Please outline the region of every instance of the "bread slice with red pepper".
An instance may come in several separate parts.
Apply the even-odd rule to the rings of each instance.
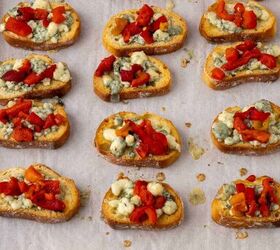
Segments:
[[[280,197],[280,184],[268,176],[264,176],[256,178],[253,174],[245,180],[236,180],[229,184],[224,184],[219,190],[212,203],[211,210],[212,219],[217,223],[223,226],[237,228],[269,227],[280,225],[280,205],[279,201]]]
[[[71,76],[68,68],[66,64],[61,62],[55,62],[49,57],[45,55],[31,54],[22,59],[16,59],[12,58],[0,63],[0,103],[6,103],[9,101],[19,97],[26,98],[48,98],[65,95],[71,88]]]
[[[148,55],[169,53],[177,50],[182,47],[187,36],[187,27],[186,22],[182,17],[171,11],[154,6],[150,6],[146,4],[141,9],[137,10],[138,9],[125,10],[111,17],[103,31],[103,45],[108,51],[116,56],[126,56],[135,51],[143,51]]]
[[[150,181],[138,180],[134,182],[125,176],[121,176],[118,180],[113,183],[105,195],[103,199],[101,213],[104,220],[109,226],[115,229],[132,229],[155,230],[161,230],[173,228],[181,224],[184,218],[184,206],[181,198],[171,186],[165,183],[162,183]]]
[[[80,205],[80,197],[79,192],[73,180],[62,176],[50,168],[42,164],[34,164],[27,168],[17,167],[0,171],[0,215],[7,217],[28,219],[46,223],[57,223],[66,221],[70,219],[78,212]]]
[[[226,109],[215,118],[211,130],[211,137],[214,144],[219,150],[225,153],[229,153],[245,155],[262,155],[271,153],[280,149],[280,131],[278,130],[280,127],[280,107],[269,101],[265,100],[260,100],[254,104],[243,108],[237,107],[230,107]]]
[[[63,145],[69,137],[70,131],[70,126],[67,115],[63,106],[55,101],[49,102],[43,102],[35,100],[23,99],[17,99],[17,100],[9,102],[6,107],[0,110],[0,145],[5,147],[18,149],[21,148],[39,148],[54,149]]]
[[[209,41],[217,43],[238,41],[246,39],[251,39],[255,41],[266,41],[272,39],[276,33],[276,17],[269,9],[254,1],[248,1],[248,3],[226,0],[218,0],[213,4],[211,5],[201,18],[199,29],[201,35]]]
[[[94,140],[94,145],[102,156],[107,160],[118,165],[128,166],[151,167],[162,168],[170,165],[177,160],[181,153],[182,142],[179,133],[171,121],[152,113],[145,113],[140,115],[132,112],[121,112],[112,115],[102,121],[96,132]]]
[[[257,43],[251,40],[245,40],[244,42],[240,42],[228,45],[220,45],[214,48],[207,58],[204,66],[203,77],[204,82],[211,88],[217,90],[221,90],[233,87],[246,82],[271,82],[277,80],[280,74],[280,47],[276,45],[266,44],[259,42]]]
[[[147,56],[143,51],[139,52],[134,52],[128,57],[119,57],[117,58],[113,55],[102,60],[95,72],[93,81],[94,91],[102,100],[114,102],[129,99],[164,95],[171,89],[171,74],[167,66],[163,62],[156,58]]]
[[[76,11],[67,3],[60,2],[62,3],[46,0],[36,0],[32,2],[21,2],[3,16],[0,29],[3,35],[3,38],[11,45],[15,47],[20,47],[25,49],[38,50],[49,50],[60,49],[71,45],[78,39],[80,32],[80,19]]]

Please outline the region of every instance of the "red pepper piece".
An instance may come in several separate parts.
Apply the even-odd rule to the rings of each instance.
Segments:
[[[216,8],[216,12],[217,16],[221,18],[222,19],[230,21],[233,21],[234,20],[234,16],[233,14],[229,14],[225,8],[225,1],[223,0],[219,0],[217,3]]]
[[[46,78],[52,79],[53,77],[54,72],[56,69],[56,65],[54,64],[50,66],[41,73],[40,76],[42,79],[42,80]]]
[[[27,113],[29,113],[30,108],[31,110],[32,105],[32,101],[30,100],[25,100],[22,102],[20,102],[11,107],[6,109],[6,113],[9,118],[12,119],[12,118],[17,116],[20,112]]]
[[[5,194],[6,195],[16,196],[21,194],[20,188],[19,187],[17,178],[13,177],[11,177],[9,182],[8,183],[7,188]]]
[[[19,69],[18,71],[22,72],[29,73],[31,69],[31,64],[29,60],[28,59],[24,59],[22,65]]]
[[[9,70],[11,71],[7,71],[1,78],[5,81],[11,81],[15,82],[19,83],[17,82],[22,82],[25,78],[26,77],[26,73],[24,72],[13,70]]]
[[[32,199],[32,202],[36,205],[44,209],[55,211],[57,211],[62,212],[65,208],[66,207],[63,201],[55,199],[56,200],[45,200],[45,195],[43,192],[43,198],[39,195],[40,196],[35,195]]]
[[[215,67],[217,68],[214,68],[211,72],[211,77],[217,80],[223,80],[225,78],[225,74],[222,69]]]
[[[149,150],[150,148],[150,153],[154,155],[165,155],[168,150],[168,143],[165,135],[161,133],[157,132],[155,132],[152,136],[153,143],[151,144]]]
[[[13,123],[15,127],[17,127],[21,126],[21,124],[22,118],[18,117],[14,117],[12,120],[12,124]]]
[[[270,211],[268,205],[264,203],[261,204],[259,209],[263,217],[268,217],[270,215]]]
[[[257,46],[257,45],[254,41],[250,40],[245,40],[244,42],[236,46],[236,50],[237,49],[243,52],[248,51],[246,50],[251,50]]]
[[[33,141],[33,131],[31,129],[27,128],[16,127],[13,131],[12,136],[12,138],[19,142],[29,142]]]
[[[233,126],[239,133],[244,130],[247,129],[247,126],[240,117],[236,116],[238,117],[234,117],[234,122]]]
[[[128,43],[131,37],[135,35],[140,33],[142,30],[143,29],[139,26],[138,26],[136,22],[132,22],[134,23],[128,23],[123,30],[122,33],[123,38],[125,43]]]
[[[29,115],[21,111],[18,113],[18,118],[28,119],[27,118],[28,116]]]
[[[245,9],[244,5],[241,3],[236,3],[234,7],[235,14],[236,13],[244,13]]]
[[[260,62],[266,66],[270,69],[271,69],[275,68],[277,64],[277,60],[273,55],[262,53],[262,55],[260,57]]]
[[[58,126],[65,123],[66,121],[66,119],[63,115],[59,114],[55,114],[54,119],[57,126],[58,124]]]
[[[250,182],[254,182],[256,180],[256,176],[255,175],[251,175],[247,177],[246,180]]]
[[[140,36],[144,39],[147,44],[150,44],[154,42],[153,36],[151,32],[147,29],[143,30],[140,34]]]
[[[139,13],[136,19],[136,21],[138,25],[143,27],[147,26],[150,22],[153,16],[154,12],[152,8],[146,4],[139,10]]]
[[[245,29],[252,29],[256,28],[257,24],[257,17],[253,11],[247,11],[245,10],[242,16],[243,16],[243,20],[242,27]]]
[[[55,118],[54,114],[49,114],[46,119],[43,127],[45,129],[49,128],[55,125],[56,125]]]
[[[131,67],[131,70],[134,74],[138,72],[139,71],[143,71],[143,67],[141,65],[137,64],[133,64]]]
[[[138,180],[135,182],[134,190],[134,194],[137,195],[139,195],[142,188],[142,187],[146,188],[147,187],[147,183],[146,181]]]
[[[66,17],[64,16],[65,12],[65,8],[64,6],[60,6],[55,8],[52,10],[53,17],[52,15],[52,21],[57,24],[59,24],[65,21]]]
[[[17,18],[20,20],[27,22],[34,19],[34,9],[30,7],[22,7],[18,8],[18,13],[21,15]]]
[[[60,182],[57,180],[44,180],[43,183],[43,190],[47,193],[51,193],[55,195],[60,193]]]
[[[24,80],[24,82],[23,80],[24,84],[26,84],[30,86],[34,85],[38,83],[44,79],[39,73],[39,75],[36,73],[35,72],[31,72]]]
[[[245,195],[246,199],[246,202],[249,207],[249,209],[246,214],[250,216],[254,216],[256,211],[258,208],[258,206],[256,202],[255,191],[255,189],[254,188],[246,187]]]
[[[55,200],[55,195],[51,193],[44,193],[44,197],[46,201],[47,200],[50,201]]]
[[[129,218],[131,219],[129,220],[133,223],[139,224],[148,219],[148,223],[152,225],[156,224],[157,220],[157,217],[156,212],[154,208],[150,206],[144,206],[142,207],[138,207],[134,209]]]
[[[237,193],[239,193],[244,192],[245,194],[245,185],[242,183],[237,183],[236,185],[236,189]]]
[[[42,127],[44,124],[44,122],[36,113],[32,112],[31,113],[27,118],[27,121],[34,125],[39,125],[37,126]]]
[[[0,112],[0,121],[5,124],[7,121],[7,119],[8,117],[5,109],[1,109]]]
[[[46,29],[48,27],[51,21],[47,19],[44,19],[43,21],[43,25]]]
[[[262,121],[262,122],[266,120],[270,115],[270,113],[269,112],[265,112],[257,110],[255,107],[252,107],[247,110],[248,111],[242,112],[236,112],[234,116],[235,117],[240,117],[243,121],[244,119],[255,120]]]
[[[131,86],[134,87],[138,87],[143,85],[149,83],[150,77],[150,75],[148,73],[144,72],[140,72],[138,73],[137,74],[137,78],[132,81]]]
[[[138,147],[137,146],[136,151],[141,158],[145,158],[148,154],[149,153],[149,149],[148,145],[144,144],[145,143],[140,143]]]
[[[102,60],[100,64],[98,66],[95,72],[95,76],[100,77],[106,72],[108,72],[112,70],[113,68],[113,63],[115,62],[116,58],[114,55],[112,55]]]
[[[167,19],[164,15],[160,17],[155,21],[153,22],[150,28],[150,31],[154,32],[160,28],[160,24],[163,23],[167,23],[168,21]]]
[[[43,20],[47,19],[49,13],[47,10],[43,9],[40,9],[38,8],[34,10],[34,19],[37,20]]]
[[[24,193],[28,191],[28,185],[23,181],[18,181],[18,185],[21,193]]]
[[[32,166],[29,166],[26,170],[24,174],[25,179],[32,183],[35,183],[44,179],[43,175],[38,171],[34,168],[34,166],[30,165]]]
[[[155,209],[159,209],[163,207],[166,201],[166,198],[163,196],[157,196],[155,199],[154,207]]]
[[[264,131],[260,131],[251,129],[252,130],[247,129],[242,131],[241,132],[242,138],[244,142],[256,140],[262,143],[266,143],[268,142],[270,137],[270,133]]]
[[[242,25],[243,20],[242,15],[241,13],[237,13],[236,12],[235,17],[233,21],[236,25],[237,27],[241,27]]]
[[[123,81],[132,82],[132,81],[134,78],[134,72],[131,70],[120,70],[120,74],[122,82]]]
[[[6,23],[6,27],[5,25],[6,30],[10,31],[20,36],[26,37],[30,34],[32,33],[32,29],[26,22],[19,20],[16,19],[10,16]]]
[[[154,202],[154,198],[152,194],[152,193],[149,192],[146,188],[147,187],[142,186],[139,194],[141,200],[143,204],[150,206],[153,206]]]
[[[225,52],[226,60],[229,62],[234,62],[238,60],[239,58],[239,54],[237,49],[233,48],[227,48]]]

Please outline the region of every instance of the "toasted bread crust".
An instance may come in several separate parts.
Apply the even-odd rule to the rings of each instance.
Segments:
[[[69,220],[78,212],[80,205],[80,196],[79,191],[76,186],[73,180],[62,176],[50,168],[42,164],[31,164],[39,171],[45,173],[60,181],[67,194],[65,194],[65,198],[63,200],[66,206],[65,210],[62,212],[57,212],[44,209],[39,210],[22,208],[15,210],[12,209],[8,206],[0,205],[0,215],[7,217],[27,219],[45,223],[57,223],[64,222]],[[0,178],[4,174],[8,172],[12,173],[16,171],[22,170],[22,168],[12,168],[14,169],[0,170]]]
[[[144,97],[148,97],[159,96],[167,94],[170,90],[172,85],[171,74],[166,64],[165,64],[160,60],[156,58],[149,57],[149,60],[155,64],[159,69],[162,75],[161,80],[157,81],[156,86],[150,86],[142,88],[133,88],[135,87],[126,88],[122,89],[120,93],[119,94],[119,99],[120,101],[130,99],[140,98]],[[103,82],[102,77],[98,77],[94,76],[93,81],[93,88],[95,93],[103,100],[109,102],[111,101],[111,94],[108,88],[105,87]]]
[[[274,213],[269,217],[252,217],[244,216],[240,217],[234,216],[230,216],[226,214],[221,203],[221,201],[216,198],[212,201],[211,210],[211,216],[214,221],[218,224],[219,224],[223,226],[235,228],[246,228],[273,227],[279,227],[280,225],[280,212],[276,212]],[[276,194],[279,200],[280,196],[280,184],[276,182]],[[235,183],[245,183],[249,181],[243,180],[236,180]],[[262,179],[266,177],[264,175],[263,177],[259,177],[256,181],[261,183]],[[222,187],[221,187],[218,192],[219,195],[222,191]]]
[[[268,41],[270,40],[276,35],[277,25],[276,19],[274,15],[271,11],[266,8],[262,6],[262,8],[266,10],[273,18],[272,25],[266,29],[248,31],[248,30],[240,32],[241,33],[232,33],[221,32],[220,31],[218,35],[215,35],[211,34],[211,30],[216,28],[208,22],[208,21],[203,15],[200,21],[199,29],[200,33],[204,38],[210,42],[215,43],[234,42],[249,39],[256,41]],[[215,3],[208,7],[207,13],[208,11],[214,11],[216,7],[216,3]]]
[[[108,126],[112,121],[116,114],[114,114],[103,120],[103,121],[99,126],[96,131],[95,138],[93,139],[93,143],[97,150],[101,155],[105,159],[112,163],[119,165],[125,166],[146,167],[162,168],[166,167],[170,165],[177,160],[181,153],[176,150],[171,150],[167,155],[159,156],[149,156],[143,159],[138,156],[138,155],[134,158],[129,158],[126,154],[118,158],[113,155],[109,149],[110,145],[103,137],[103,130],[108,127]],[[176,139],[179,144],[182,145],[181,139],[179,134],[177,130],[171,121],[165,119],[154,114],[146,113],[141,116],[153,117],[157,117],[156,118],[166,122],[170,128],[172,134]],[[127,117],[133,117],[140,116],[135,113],[129,112],[121,112],[117,114]]]
[[[5,31],[2,33],[5,40],[8,43],[12,46],[21,48],[29,50],[39,50],[43,51],[54,50],[65,48],[71,46],[78,38],[80,34],[81,28],[80,18],[78,14],[70,5],[65,3],[66,4],[51,3],[52,7],[54,7],[64,5],[66,9],[66,10],[70,10],[72,12],[73,20],[73,26],[72,24],[73,31],[69,32],[71,33],[70,38],[56,43],[46,42],[37,43],[28,38],[19,36],[9,31]],[[2,19],[2,23],[7,18],[7,14]],[[21,6],[25,3],[20,3]]]
[[[175,20],[176,24],[180,25],[182,29],[182,34],[178,35],[170,41],[164,42],[156,42],[152,44],[148,44],[142,45],[138,44],[126,45],[120,45],[112,39],[111,30],[115,24],[114,20],[118,17],[123,14],[130,13],[135,13],[139,10],[135,9],[123,11],[116,15],[112,16],[106,25],[103,31],[102,40],[103,45],[108,51],[116,56],[127,56],[131,53],[137,51],[144,51],[147,55],[151,55],[164,54],[170,53],[179,49],[182,47],[187,37],[188,30],[186,22],[182,17],[173,12],[168,11],[168,10],[153,6],[153,9],[157,10],[157,11],[162,13],[167,16],[172,16]]]
[[[215,90],[222,90],[230,88],[248,82],[271,82],[275,81],[279,78],[280,74],[280,57],[277,58],[277,64],[275,68],[270,70],[256,70],[249,74],[246,73],[246,70],[239,72],[234,76],[227,76],[222,80],[217,81],[211,77],[211,72],[214,67],[213,57],[213,53],[217,52],[221,52],[225,53],[226,48],[233,47],[241,43],[235,43],[230,45],[222,45],[215,47],[207,57],[204,67],[202,78],[207,85],[211,88]]]
[[[280,141],[276,143],[272,144],[268,144],[266,147],[258,146],[253,146],[249,143],[240,143],[232,145],[227,145],[224,143],[217,140],[212,131],[212,127],[214,123],[218,120],[218,116],[217,116],[212,124],[210,133],[213,144],[221,151],[225,153],[233,154],[246,155],[264,155],[272,153],[279,150],[280,148]],[[275,112],[280,113],[280,107],[279,107],[273,103],[271,103],[272,107]]]
[[[176,227],[180,225],[184,218],[184,205],[182,200],[176,192],[166,183],[162,183],[165,189],[173,196],[178,208],[176,212],[172,215],[163,215],[160,217],[155,225],[149,225],[147,221],[145,221],[141,224],[130,223],[129,218],[123,217],[121,218],[112,212],[112,208],[109,206],[108,201],[116,198],[112,193],[111,189],[108,190],[103,199],[101,213],[102,218],[108,225],[114,229],[132,229],[155,230],[163,230],[170,229]]]

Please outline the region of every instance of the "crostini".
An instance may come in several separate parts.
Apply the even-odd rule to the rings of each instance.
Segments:
[[[246,39],[250,39],[260,41],[267,41],[274,37],[276,32],[276,19],[273,13],[265,7],[254,1],[242,2],[227,0],[217,0],[217,2],[211,5],[201,19],[199,29],[202,36],[211,42],[229,42],[238,41]]]
[[[182,17],[171,11],[157,7],[145,4],[141,9],[126,10],[110,18],[103,31],[103,45],[107,50],[116,56],[127,56],[131,52],[143,50],[145,53],[150,55],[155,54],[164,54],[172,52],[182,47],[187,35],[187,26],[185,21]]]
[[[280,197],[280,184],[267,176],[257,177],[251,174],[246,180],[236,180],[228,184],[224,184],[219,190],[215,198],[212,203],[211,210],[212,219],[217,223],[223,226],[237,228],[267,227],[276,226],[280,225],[280,205],[279,201]]]
[[[267,154],[277,150],[280,148],[280,107],[266,100],[260,100],[254,104],[243,108],[237,107],[230,107],[225,110],[216,117],[212,125],[211,132],[212,141],[217,148],[223,152],[247,155],[258,155]]]
[[[106,101],[116,102],[128,99],[143,97],[157,96],[166,94],[171,89],[171,73],[165,64],[156,58],[149,57],[142,51],[138,52],[132,52],[129,57],[120,57],[110,56],[102,60],[95,72],[93,82],[95,93],[102,99]]]
[[[24,99],[18,99],[14,101],[9,101],[7,105],[2,109],[0,109],[0,145],[10,148],[26,148],[30,147],[39,148],[55,149],[63,145],[69,137],[70,131],[70,127],[68,119],[64,109],[63,105],[53,102],[42,102],[34,100]]]
[[[20,218],[33,220],[46,223],[57,223],[66,221],[72,218],[78,211],[80,204],[80,199],[79,192],[73,180],[63,177],[50,168],[42,164],[33,164],[27,168],[17,167],[0,171],[0,215],[7,217]]]
[[[77,39],[80,33],[80,19],[76,11],[68,4],[63,2],[44,0],[36,0],[29,2],[22,2],[10,10],[4,16],[0,25],[0,32],[2,32],[4,39],[11,45],[15,47],[20,47],[25,49],[38,50],[52,50],[67,47],[73,44]]]
[[[154,114],[149,113],[145,113],[141,115],[129,112],[121,112],[112,115],[107,118],[101,123],[96,132],[94,143],[97,149],[106,160],[119,165],[128,166],[151,167],[156,167],[160,168],[165,167],[173,163],[180,156],[182,143],[180,136],[177,130],[174,126],[171,121]]]
[[[3,62],[0,62],[0,103],[4,103],[15,98],[21,97],[24,98],[47,98],[64,95],[71,89],[71,77],[67,64],[60,62],[55,63],[49,56],[32,54],[22,59],[9,59]]]
[[[168,184],[151,181],[149,182],[142,180],[137,180],[134,182],[126,177],[123,176],[113,183],[105,195],[103,200],[101,213],[104,220],[108,225],[115,229],[134,229],[155,230],[173,228],[179,225],[182,221],[184,217],[184,208],[182,200],[179,196]]]
[[[236,43],[229,45],[221,45],[216,47],[208,56],[204,65],[203,78],[204,82],[210,87],[216,90],[221,90],[236,86],[242,83],[255,81],[262,82],[269,82],[277,80],[279,78],[280,70],[280,47],[276,45],[263,44],[260,42],[256,43],[251,40],[246,40],[243,42]]]

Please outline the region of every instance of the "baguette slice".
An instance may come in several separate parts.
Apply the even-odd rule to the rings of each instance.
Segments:
[[[266,41],[270,40],[275,36],[276,32],[276,19],[273,13],[268,9],[258,3],[254,1],[249,1],[249,3],[253,3],[256,6],[268,12],[269,17],[266,21],[262,21],[258,20],[257,28],[253,29],[244,29],[240,32],[231,33],[222,30],[211,24],[205,16],[208,12],[215,11],[216,3],[212,4],[208,9],[201,19],[199,29],[201,35],[210,42],[218,43],[229,42],[233,42],[247,39],[251,39],[257,41]],[[227,0],[226,3],[235,3],[236,1]]]
[[[228,45],[220,45],[214,48],[208,56],[205,63],[203,72],[202,77],[205,83],[211,88],[215,90],[222,90],[230,88],[248,82],[270,82],[275,81],[279,78],[280,72],[280,56],[277,56],[277,64],[275,68],[271,69],[258,69],[252,70],[248,73],[246,69],[238,72],[234,76],[228,75],[222,80],[217,80],[211,77],[211,71],[215,68],[214,63],[214,53],[225,55],[226,48],[234,47],[241,43],[235,43]]]
[[[164,9],[154,6],[151,6],[155,13],[160,13],[164,15],[168,18],[173,18],[175,24],[182,28],[182,33],[174,36],[170,41],[152,42],[154,43],[141,45],[139,44],[134,44],[122,45],[115,41],[112,31],[116,25],[114,20],[123,16],[124,15],[129,14],[136,15],[137,9],[126,10],[119,13],[111,17],[105,27],[103,31],[103,35],[102,37],[103,41],[103,45],[108,51],[116,56],[126,56],[135,51],[144,51],[147,55],[164,54],[170,53],[179,49],[183,46],[184,42],[186,39],[188,30],[186,22],[182,17],[175,13],[168,10]]]
[[[270,144],[262,145],[262,144],[254,146],[248,142],[240,142],[236,144],[231,145],[227,145],[223,142],[219,141],[215,136],[211,128],[211,138],[214,145],[221,151],[225,153],[244,155],[263,155],[272,153],[279,150],[280,148],[280,143],[279,139],[278,142]],[[278,118],[279,120],[280,111],[280,107],[271,102],[269,102],[272,108],[273,113],[277,120]],[[240,111],[242,109],[239,107],[230,107],[226,109],[225,110],[225,111],[234,112]],[[218,115],[214,120],[213,124],[218,121]]]
[[[222,193],[223,187],[221,187],[218,192],[215,198],[212,202],[211,209],[211,214],[212,218],[216,223],[226,227],[239,228],[267,227],[277,226],[276,227],[280,226],[280,213],[279,209],[272,211],[270,217],[260,217],[240,216],[230,215],[227,210],[223,205],[221,200],[216,197]],[[236,180],[233,182],[234,184],[238,183],[242,183],[246,185],[252,186],[257,185],[261,185],[264,178],[267,178],[267,176],[263,176],[257,178],[254,182],[250,182],[246,180]],[[279,201],[280,197],[280,184],[274,181],[274,184],[276,195]]]
[[[4,147],[16,149],[29,148],[35,148],[54,149],[58,148],[65,144],[70,134],[70,124],[66,113],[64,109],[63,105],[56,103],[53,104],[54,108],[54,113],[62,115],[65,119],[65,123],[59,125],[58,130],[47,134],[48,135],[44,135],[44,134],[40,136],[36,139],[30,142],[23,141],[21,142],[17,141],[13,138],[11,137],[7,139],[5,139],[5,135],[3,129],[4,128],[0,129],[0,145]],[[44,103],[40,101],[36,100],[33,100],[33,107],[42,107]]]
[[[73,180],[62,176],[50,168],[42,164],[33,164],[34,168],[42,174],[49,177],[60,181],[61,190],[65,194],[63,200],[62,200],[66,206],[64,212],[58,212],[45,209],[28,208],[24,208],[14,209],[5,201],[2,195],[0,197],[0,215],[5,217],[20,218],[32,220],[45,223],[57,223],[66,221],[70,219],[78,212],[80,205],[80,197],[79,192]],[[0,179],[8,179],[13,176],[19,176],[24,174],[25,168],[18,167],[0,171]]]
[[[168,191],[171,195],[178,208],[174,214],[170,215],[164,214],[159,217],[155,225],[149,224],[148,220],[143,221],[141,224],[133,223],[130,221],[129,217],[122,216],[117,214],[112,207],[108,203],[110,201],[119,198],[113,194],[111,188],[107,191],[103,199],[101,211],[101,216],[108,225],[114,229],[131,229],[154,230],[164,230],[174,228],[180,225],[184,218],[184,205],[182,200],[173,188],[169,185],[165,183],[161,183],[166,191]],[[121,177],[124,178],[129,178],[125,177]]]
[[[106,87],[102,78],[94,75],[93,80],[93,85],[94,91],[102,100],[110,102],[120,101],[124,100],[131,99],[146,97],[159,96],[167,94],[170,90],[172,83],[171,78],[171,74],[167,66],[160,60],[156,58],[152,57],[148,57],[148,60],[156,66],[159,71],[160,75],[160,79],[156,81],[154,85],[150,85],[146,87],[134,87],[122,88],[120,92],[117,96],[111,94],[110,88]]]
[[[71,87],[71,79],[68,80],[70,81],[64,82],[60,81],[53,79],[52,79],[50,83],[50,85],[44,85],[42,82],[37,84],[30,90],[25,91],[17,90],[13,90],[12,92],[8,92],[4,90],[0,89],[0,103],[1,103],[5,104],[6,102],[19,97],[23,98],[38,99],[49,98],[57,96],[61,97],[68,93],[70,91]],[[49,65],[56,63],[50,57],[46,55],[30,54],[25,58],[29,60],[34,59],[39,59],[45,62]],[[0,66],[6,64],[14,64],[16,60],[17,59],[11,58],[1,63],[0,61]],[[68,69],[67,65],[63,63],[66,70],[67,69],[68,71]]]
[[[177,160],[181,153],[180,150],[181,150],[182,144],[180,136],[177,130],[171,121],[152,113],[146,113],[139,115],[135,113],[129,112],[119,112],[121,113],[114,114],[103,120],[96,131],[95,137],[93,142],[95,146],[98,151],[104,158],[110,162],[118,165],[127,166],[149,167],[162,168],[167,167]],[[114,128],[114,119],[117,117],[121,117],[123,120],[128,119],[152,119],[155,123],[160,124],[164,127],[170,130],[170,135],[172,135],[177,143],[179,148],[179,151],[175,149],[170,149],[167,155],[150,155],[142,159],[135,151],[135,157],[133,158],[129,157],[128,153],[127,148],[122,156],[117,157],[110,151],[111,141],[105,139],[103,135],[104,130],[110,128]]]
[[[79,38],[81,26],[80,22],[80,18],[77,12],[67,3],[57,3],[52,1],[46,0],[42,0],[45,2],[49,2],[51,9],[53,9],[59,6],[64,6],[66,11],[70,11],[73,19],[73,22],[68,32],[65,33],[58,41],[54,42],[50,40],[39,42],[34,41],[30,38],[18,35],[8,30],[4,30],[2,34],[7,43],[9,43],[11,46],[18,47],[25,49],[34,50],[40,50],[44,51],[62,49],[71,46]],[[23,7],[30,6],[29,2],[21,2],[16,6]],[[2,19],[2,24],[5,24],[10,13],[6,13]],[[35,0],[40,1],[41,0]]]

